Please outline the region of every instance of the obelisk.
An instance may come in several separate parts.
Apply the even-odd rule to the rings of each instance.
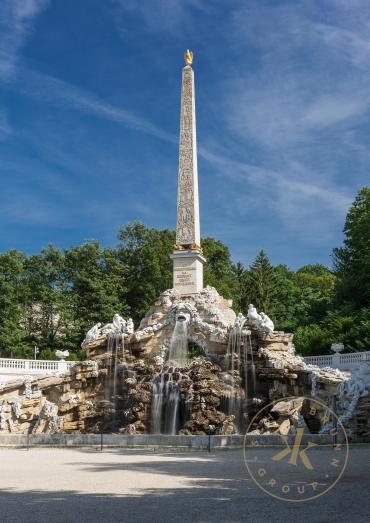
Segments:
[[[184,53],[185,63],[182,74],[179,159],[177,211],[176,240],[175,249],[171,257],[173,261],[173,286],[182,295],[189,295],[200,292],[203,288],[203,266],[205,259],[202,254],[200,242],[199,198],[198,185],[197,154],[194,80],[194,72],[191,66],[193,59],[193,54],[188,50]]]

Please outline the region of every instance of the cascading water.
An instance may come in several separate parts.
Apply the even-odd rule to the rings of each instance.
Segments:
[[[244,326],[246,319],[240,314],[230,333],[226,357],[227,375],[225,379],[229,386],[229,393],[222,398],[222,403],[224,412],[229,415],[234,415],[236,424],[240,430],[244,423],[242,409],[244,400],[244,405],[248,408],[248,399],[254,395],[256,383],[256,375],[251,337],[250,333],[244,330]],[[240,387],[244,377],[244,399],[240,392]],[[250,357],[248,360],[248,353]]]
[[[180,420],[180,418],[186,417],[186,412],[189,408],[187,401],[183,406],[180,397],[180,383],[184,376],[178,370],[173,367],[164,367],[161,372],[156,375],[153,381],[152,390],[151,423],[151,432],[157,434],[168,434],[173,435],[177,434]]]
[[[230,333],[226,357],[227,370],[228,370],[227,374],[224,378],[225,382],[229,385],[228,393],[221,398],[222,410],[228,415],[234,415],[237,423],[239,423],[241,412],[241,398],[239,393],[241,361],[241,341],[242,331],[240,326],[235,324]]]
[[[169,351],[166,365],[162,369],[154,378],[152,388],[151,423],[151,433],[177,434],[179,425],[180,418],[186,418],[186,411],[189,407],[189,401],[182,402],[180,398],[180,383],[183,378],[183,376],[177,367],[183,367],[187,365],[188,361],[188,328],[189,318],[184,314],[179,314],[176,319],[174,330],[171,338]]]
[[[118,380],[119,376],[126,377],[130,374],[129,366],[128,366],[126,358],[124,338],[124,334],[111,333],[108,338],[107,350],[108,358],[107,367],[108,371],[107,378],[107,385],[105,388],[105,397],[106,403],[109,408],[107,414],[107,420],[114,421],[118,415]]]
[[[111,392],[114,406],[116,406],[117,386],[117,370],[118,360],[119,356],[125,362],[124,343],[124,339],[123,335],[119,334],[111,334],[108,338],[108,345],[107,349],[109,361],[108,368],[108,374],[112,382]]]
[[[173,372],[169,374],[169,378],[166,383],[166,387],[164,417],[164,433],[174,435],[177,433],[178,418],[179,404],[180,399],[179,390],[179,383],[173,380],[174,376]]]
[[[188,320],[185,315],[179,315],[176,320],[175,327],[171,339],[168,358],[169,362],[176,362],[180,366],[185,366],[188,361]]]
[[[151,417],[151,432],[155,434],[161,434],[162,418],[163,395],[164,385],[164,373],[162,372],[155,376],[152,387],[152,394]]]
[[[249,368],[250,372],[250,388],[249,393],[248,395],[246,390],[246,392],[247,398],[251,395],[253,396],[255,392],[256,388],[256,371],[255,367],[253,350],[251,336],[249,333],[247,336],[246,344],[247,342],[246,349],[246,353],[245,360],[247,365],[247,356],[248,350],[249,348],[250,360]],[[247,384],[247,380],[246,378],[246,382]]]

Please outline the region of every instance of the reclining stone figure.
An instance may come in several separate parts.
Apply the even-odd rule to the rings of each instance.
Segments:
[[[256,327],[260,324],[262,319],[260,314],[258,314],[256,307],[252,304],[251,303],[248,307],[247,321],[251,324],[256,326]]]
[[[127,323],[125,319],[118,314],[115,314],[113,318],[113,326],[114,326],[117,333],[125,333],[126,331],[126,327]]]
[[[274,329],[274,325],[272,321],[264,312],[258,313],[256,307],[251,303],[248,308],[247,321],[250,325],[254,326],[258,330],[264,332],[272,332]]]
[[[98,323],[92,327],[87,333],[85,338],[84,343],[86,342],[90,342],[95,340],[101,336],[101,323]]]
[[[260,314],[261,318],[261,322],[259,327],[261,331],[270,332],[274,331],[274,324],[272,321],[265,313],[261,312]]]

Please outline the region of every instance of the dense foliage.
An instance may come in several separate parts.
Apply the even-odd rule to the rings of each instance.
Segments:
[[[72,358],[83,358],[80,345],[86,331],[96,322],[110,322],[115,312],[133,317],[136,325],[163,290],[172,287],[172,263],[169,257],[175,242],[175,231],[151,229],[139,222],[124,226],[119,232],[117,248],[103,248],[95,241],[61,251],[50,245],[39,254],[29,256],[14,250],[0,254],[0,356],[31,357],[35,346],[39,346],[42,358],[53,358],[56,349],[69,350]],[[226,298],[232,299],[236,311],[246,312],[250,302],[273,318],[277,329],[295,332],[295,346],[303,355],[328,353],[332,342],[343,342],[347,350],[368,350],[370,346],[370,189],[364,188],[359,193],[346,218],[344,230],[345,238],[343,247],[333,250],[334,266],[333,271],[320,264],[307,265],[294,272],[284,265],[273,266],[264,251],[259,252],[250,267],[246,268],[239,262],[233,264],[228,248],[221,242],[212,238],[202,238],[202,245],[207,261],[204,273],[205,285],[212,285]]]

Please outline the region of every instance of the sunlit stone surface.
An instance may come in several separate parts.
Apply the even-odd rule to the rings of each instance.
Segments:
[[[200,228],[197,159],[196,128],[195,106],[194,73],[190,65],[186,65],[183,69],[182,82],[179,159],[178,188],[176,238],[176,247],[172,256],[174,267],[173,286],[182,295],[190,295],[200,292],[203,287],[203,264],[205,260],[200,249]]]

